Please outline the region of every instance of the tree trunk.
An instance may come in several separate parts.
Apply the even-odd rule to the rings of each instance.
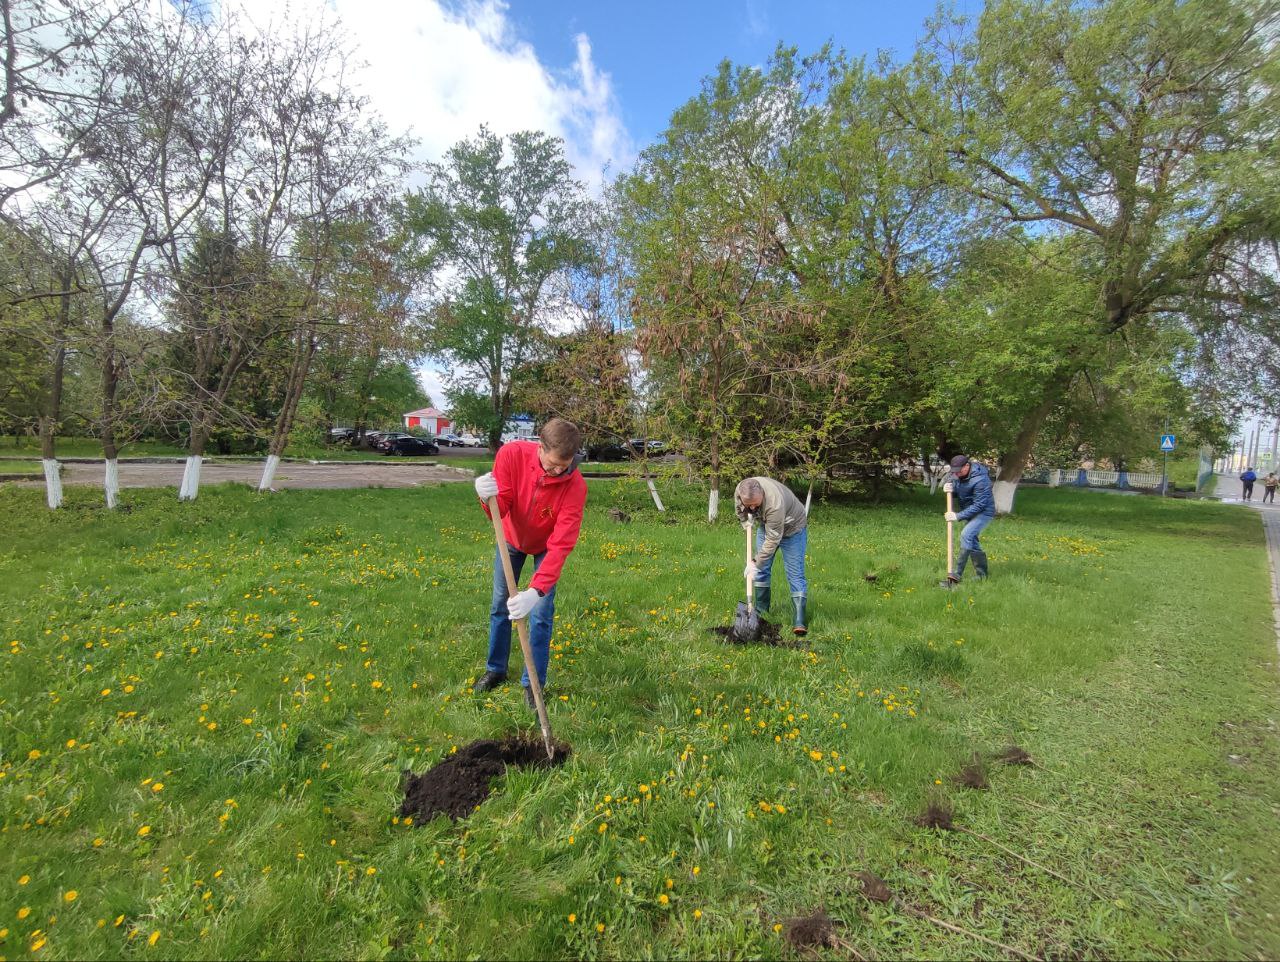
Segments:
[[[314,323],[309,323],[300,336],[286,388],[285,397],[275,427],[267,458],[258,488],[259,492],[270,491],[282,453],[287,446],[294,418],[304,390],[307,376],[313,359],[317,341]]]
[[[1002,456],[1000,468],[993,490],[997,514],[1012,514],[1016,491],[1041,428],[1061,396],[1061,389],[1064,385],[1062,378],[1057,378],[1046,385],[1046,394],[1041,403],[1026,416],[1012,448]]]
[[[715,522],[718,517],[720,490],[720,457],[718,436],[713,433],[710,443],[711,485],[708,507],[708,518],[709,522]]]
[[[50,387],[45,409],[39,423],[43,467],[46,480],[46,494],[48,507],[53,510],[61,506],[63,496],[60,475],[60,467],[56,459],[56,435],[59,429],[61,417],[61,406],[64,388],[66,352],[66,334],[70,321],[70,279],[64,274],[58,279],[62,289],[54,335]]]
[[[114,509],[118,503],[118,470],[117,463],[118,453],[115,437],[116,397],[118,387],[119,371],[116,361],[114,338],[114,315],[109,314],[103,318],[102,405],[101,438],[105,463],[104,484],[104,495],[107,508]]]

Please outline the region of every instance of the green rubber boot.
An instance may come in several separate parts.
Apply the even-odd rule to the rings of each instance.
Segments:
[[[758,612],[768,612],[770,607],[771,595],[771,586],[767,585],[753,584],[753,590],[754,606]]]
[[[799,638],[807,634],[806,604],[807,600],[806,595],[796,594],[792,595],[793,611],[793,634]]]

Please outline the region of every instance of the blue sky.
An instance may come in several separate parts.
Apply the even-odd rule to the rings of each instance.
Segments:
[[[548,65],[571,65],[576,57],[575,38],[582,33],[590,39],[595,65],[610,76],[622,119],[635,144],[641,148],[661,134],[672,111],[698,92],[700,82],[725,58],[741,64],[763,64],[780,40],[809,54],[829,40],[853,54],[873,54],[880,49],[892,49],[898,59],[908,59],[925,21],[936,10],[936,0],[898,0],[892,3],[869,0],[659,0],[652,2],[585,2],[581,0],[517,0],[508,7],[508,19]],[[969,6],[961,0],[956,5],[962,12]]]

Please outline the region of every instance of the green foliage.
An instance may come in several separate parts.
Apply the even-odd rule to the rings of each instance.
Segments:
[[[426,349],[448,365],[447,386],[450,397],[488,397],[488,414],[481,419],[469,410],[465,421],[486,426],[493,445],[513,410],[512,381],[514,372],[533,359],[540,333],[560,303],[558,285],[592,257],[588,242],[591,205],[572,173],[560,140],[540,132],[522,131],[504,139],[482,127],[477,137],[459,142],[447,152],[445,162],[429,166],[427,186],[405,197],[405,226],[416,242],[419,267],[435,274],[439,290],[424,321]]]

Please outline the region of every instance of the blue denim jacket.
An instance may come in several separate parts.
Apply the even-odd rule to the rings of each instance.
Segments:
[[[957,512],[957,518],[963,522],[979,516],[994,517],[996,512],[991,479],[988,469],[983,464],[971,461],[969,474],[963,481],[953,475],[954,494],[958,501],[961,510]]]

